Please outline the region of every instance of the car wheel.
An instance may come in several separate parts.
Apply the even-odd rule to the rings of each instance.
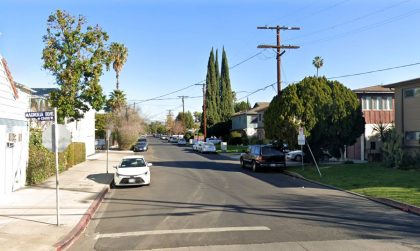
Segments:
[[[258,171],[258,167],[256,162],[254,160],[252,163],[252,170],[253,172],[257,172]]]
[[[302,161],[302,156],[300,155],[296,155],[295,157],[295,161],[299,161],[298,162]]]
[[[243,169],[245,166],[245,162],[244,164],[243,158],[240,158],[240,164]]]
[[[110,185],[110,188],[116,188],[115,180],[113,179]]]

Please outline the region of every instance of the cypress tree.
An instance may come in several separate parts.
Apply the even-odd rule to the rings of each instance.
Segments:
[[[206,109],[207,127],[210,127],[219,122],[218,110],[216,101],[216,97],[218,94],[218,88],[216,76],[215,62],[213,48],[212,49],[209,57],[208,66],[206,80]]]
[[[221,116],[220,108],[221,92],[221,83],[219,67],[218,58],[218,49],[216,49],[215,66],[216,74],[216,78],[217,94],[216,98],[217,112],[220,119]]]
[[[221,74],[220,80],[221,84],[221,91],[220,112],[220,117],[222,122],[230,120],[232,115],[234,112],[234,105],[233,98],[230,81],[229,72],[229,68],[226,53],[224,49],[223,47],[222,57]]]

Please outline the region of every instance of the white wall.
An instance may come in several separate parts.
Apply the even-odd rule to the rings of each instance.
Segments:
[[[30,95],[18,89],[18,98],[15,98],[11,85],[6,76],[5,70],[1,62],[2,57],[0,55],[0,195],[10,194],[13,191],[25,185],[26,177],[26,171],[28,159],[29,137],[27,120],[25,117],[25,112],[29,111],[30,103]],[[13,134],[16,135],[16,139],[13,143],[13,145],[6,145],[9,141],[9,134]]]
[[[96,111],[92,109],[84,114],[84,118],[79,121],[68,123],[66,127],[71,131],[72,135],[72,142],[84,142],[86,149],[86,154],[87,156],[91,155],[95,153],[95,115]]]

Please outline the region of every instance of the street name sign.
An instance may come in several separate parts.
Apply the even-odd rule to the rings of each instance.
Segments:
[[[39,111],[37,112],[26,112],[25,115],[26,118],[34,118],[40,121],[53,121],[54,119],[54,111]]]

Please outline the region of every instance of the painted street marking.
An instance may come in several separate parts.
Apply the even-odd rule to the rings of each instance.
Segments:
[[[172,234],[195,233],[201,233],[220,232],[224,232],[247,231],[264,231],[271,230],[267,227],[261,226],[249,227],[232,227],[212,228],[190,229],[167,230],[158,230],[144,231],[128,232],[120,233],[98,234],[94,239],[105,238],[116,238],[134,236],[157,235],[168,234]]]

